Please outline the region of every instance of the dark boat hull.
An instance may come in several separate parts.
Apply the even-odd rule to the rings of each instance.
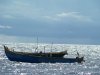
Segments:
[[[76,58],[66,58],[52,57],[44,57],[31,55],[20,53],[22,52],[13,52],[9,50],[9,49],[5,47],[5,51],[6,55],[7,56],[9,60],[14,61],[20,62],[24,62],[37,63],[43,63],[41,62],[48,63],[57,63],[55,62],[60,63],[71,63],[78,62],[80,61]],[[80,59],[81,59],[81,58],[80,57]]]

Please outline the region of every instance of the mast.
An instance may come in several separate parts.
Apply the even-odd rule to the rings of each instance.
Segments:
[[[52,52],[53,42],[52,41],[51,48],[51,54]]]
[[[44,54],[45,52],[45,45],[44,47]]]
[[[51,48],[50,57],[52,57],[52,51],[53,43],[52,41]]]
[[[36,47],[35,52],[38,52],[38,38],[37,36]]]
[[[37,50],[38,48],[38,36],[37,38]]]

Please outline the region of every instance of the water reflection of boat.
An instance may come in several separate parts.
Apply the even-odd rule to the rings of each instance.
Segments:
[[[41,63],[42,62],[47,63],[51,62],[49,63],[57,63],[55,62],[62,63],[72,63],[76,62],[80,63],[84,61],[84,57],[80,57],[70,58],[64,58],[63,56],[67,54],[67,52],[66,51],[60,52],[56,52],[42,53],[43,52],[37,53],[32,53],[22,52],[18,52],[10,50],[7,46],[4,46],[5,53],[9,60],[13,61],[24,62],[37,63]]]

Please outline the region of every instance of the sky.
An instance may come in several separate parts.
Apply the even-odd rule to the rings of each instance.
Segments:
[[[0,41],[3,42],[36,42],[36,38],[38,37],[39,38],[39,42],[44,43],[50,43],[52,42],[57,43],[76,44],[100,44],[100,0],[0,0]]]

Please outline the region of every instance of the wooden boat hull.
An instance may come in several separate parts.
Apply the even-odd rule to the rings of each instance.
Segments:
[[[43,63],[41,62],[48,63],[57,63],[55,62],[60,63],[71,63],[78,62],[79,63],[83,61],[83,58],[78,58],[78,60],[76,56],[76,58],[66,58],[52,57],[45,57],[37,56],[26,54],[19,52],[13,52],[8,49],[8,47],[4,47],[6,56],[7,56],[9,60],[14,61],[20,62],[24,62],[37,63]]]

